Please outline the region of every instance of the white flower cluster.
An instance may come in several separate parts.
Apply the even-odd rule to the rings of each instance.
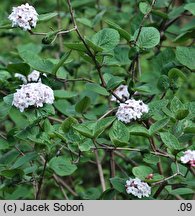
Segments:
[[[120,85],[119,87],[114,90],[114,92],[119,98],[127,100],[127,98],[128,100],[130,95],[128,91],[128,86],[126,85]],[[121,102],[117,100],[115,96],[112,95],[111,100],[112,101],[114,101]]]
[[[9,16],[8,18],[11,22],[12,20],[12,27],[16,27],[18,26],[24,30],[30,30],[35,27],[38,20],[38,14],[33,6],[30,6],[27,2],[26,4],[22,4],[22,5],[17,7],[13,7],[12,12]]]
[[[144,102],[140,100],[136,101],[135,99],[129,99],[124,103],[120,103],[118,110],[116,114],[117,119],[125,123],[128,123],[132,121],[132,119],[136,120],[137,119],[142,118],[140,117],[144,114],[142,113],[148,113],[149,109],[147,105],[143,103]]]
[[[184,156],[183,156],[180,158],[182,163],[187,164],[188,164],[192,167],[195,167],[195,150],[188,150],[184,152]]]
[[[129,178],[130,179],[126,181],[126,186],[125,184],[126,190],[126,192],[129,194],[133,194],[133,195],[138,197],[139,198],[145,197],[149,197],[149,196],[151,193],[151,188],[147,183],[143,182],[138,178],[133,179]]]
[[[27,78],[28,82],[41,82],[40,73],[39,71],[35,70],[33,70],[28,76]]]
[[[27,109],[29,106],[42,107],[44,103],[51,104],[54,102],[54,97],[53,90],[49,87],[45,85],[40,82],[36,83],[31,83],[24,85],[23,84],[19,90],[18,88],[16,93],[14,93],[13,103],[12,101],[12,103],[15,107],[19,108],[22,113],[26,107]]]
[[[27,80],[26,77],[24,75],[17,73],[15,73],[15,77],[23,81],[24,85],[25,84],[28,82],[41,82],[40,73],[39,71],[35,70],[34,70],[27,76]],[[46,76],[45,72],[43,75]]]

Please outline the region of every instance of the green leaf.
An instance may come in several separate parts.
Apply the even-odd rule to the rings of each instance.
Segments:
[[[75,0],[72,2],[72,6],[74,9],[84,7],[82,6],[86,6],[90,4],[95,4],[95,0],[81,0],[83,1],[77,0]]]
[[[35,54],[41,53],[39,52],[42,50],[42,46],[37,44],[29,43],[27,44],[18,45],[17,49],[21,51],[19,52],[28,51],[33,52]]]
[[[134,175],[135,176],[140,179],[143,180],[145,180],[148,175],[153,173],[153,171],[150,167],[144,166],[136,166],[138,167],[134,167],[132,170],[132,172]]]
[[[10,64],[7,66],[7,70],[12,73],[19,73],[25,75],[25,76],[29,74],[30,72],[30,66],[28,64],[24,63],[17,63],[15,64]]]
[[[190,11],[191,14],[195,15],[195,3],[189,3],[185,5],[184,8],[185,9],[189,11]]]
[[[38,17],[38,22],[44,22],[49,20],[57,16],[59,14],[56,12],[51,12],[53,13],[40,14]]]
[[[159,161],[159,157],[155,155],[151,154],[147,153],[149,154],[144,154],[144,156],[143,161],[147,163],[156,165]]]
[[[180,70],[176,68],[171,68],[173,69],[169,70],[168,75],[170,79],[174,79],[174,80],[179,77],[185,81],[187,81],[187,78],[185,74]]]
[[[132,125],[128,127],[128,132],[129,130],[130,135],[141,136],[148,137],[150,136],[149,132],[144,126],[136,124]]]
[[[69,102],[67,100],[63,99],[60,99],[54,102],[54,104],[55,108],[63,114],[68,116],[72,115],[76,113],[75,110],[75,108],[71,106]]]
[[[195,68],[195,63],[194,59],[195,53],[195,48],[193,47],[177,47],[176,50],[176,57],[179,62],[185,66],[191,69],[192,70],[194,70]]]
[[[103,50],[103,48],[95,44],[90,40],[86,38],[85,40],[89,47],[91,47],[94,51],[95,52],[102,52]]]
[[[83,135],[83,136],[91,138],[98,138],[101,134],[102,133],[112,124],[115,119],[115,117],[106,117],[106,118],[99,120],[95,121],[85,122],[81,124],[77,125],[74,125],[73,128]]]
[[[110,27],[116,30],[117,30],[121,37],[125,39],[129,42],[130,41],[130,37],[131,37],[129,33],[125,30],[121,28],[118,24],[111,22],[113,21],[107,20],[105,21],[109,26]]]
[[[91,28],[93,27],[92,21],[84,17],[82,18],[77,18],[76,20],[81,23]]]
[[[75,106],[75,110],[80,113],[84,113],[90,105],[91,101],[89,97],[86,96],[82,98]]]
[[[112,200],[115,196],[116,194],[116,190],[112,188],[110,188],[108,189],[102,193],[101,198],[100,196],[100,200]]]
[[[9,144],[7,140],[0,138],[0,150],[4,150],[9,148]]]
[[[111,178],[110,181],[114,189],[121,193],[127,194],[126,193],[125,187],[126,181],[127,180],[117,177],[113,177],[115,178]]]
[[[126,126],[121,122],[117,120],[116,120],[112,126],[109,132],[109,136],[112,142],[115,146],[122,146],[127,145],[130,137],[129,134],[129,132]]]
[[[160,17],[165,20],[169,19],[168,18],[168,15],[165,13],[159,10],[155,10],[153,9],[151,13],[156,15]]]
[[[28,163],[33,160],[37,158],[37,156],[38,156],[36,152],[31,152],[33,153],[27,153],[23,156],[19,157],[14,164],[13,163],[12,169],[15,169],[20,167],[26,164],[27,163]]]
[[[86,140],[80,144],[79,143],[79,148],[81,152],[89,151],[91,148],[91,147],[95,146],[94,145],[91,139],[88,139]]]
[[[114,76],[108,81],[107,86],[107,90],[111,90],[115,89],[121,84],[124,82],[124,78],[123,80],[122,78],[117,76]]]
[[[74,129],[84,136],[88,138],[94,138],[93,130],[92,126],[93,128],[95,124],[94,122],[92,123],[87,123],[89,122],[85,123],[84,123],[76,125],[73,126]]]
[[[146,2],[141,2],[139,3],[139,7],[140,11],[144,14],[146,14],[151,10],[151,6]]]
[[[68,176],[75,172],[77,168],[77,166],[76,165],[71,163],[71,162],[68,158],[61,156],[57,157],[53,157],[49,162],[49,166],[57,175],[62,176]]]
[[[159,131],[165,127],[169,122],[169,118],[166,118],[162,119],[158,121],[151,125],[149,131],[150,135],[152,135],[158,131]]]
[[[8,114],[11,108],[11,106],[3,101],[4,102],[0,102],[0,120],[4,119]]]
[[[74,50],[85,52],[87,51],[87,50],[84,44],[82,43],[65,43],[64,45],[68,48]]]
[[[114,50],[114,56],[105,56],[103,64],[104,63],[106,65],[118,66],[129,65],[130,65],[130,61],[131,62],[128,56],[129,52],[130,49],[127,47],[116,47]]]
[[[23,45],[19,45],[21,46],[18,46],[18,52],[21,58],[34,69],[44,73],[52,73],[53,65],[54,64],[50,61],[45,59],[43,59],[36,54],[36,52],[32,51],[35,49],[31,49],[29,50],[28,46]]]
[[[53,68],[52,73],[55,74],[57,73],[61,66],[63,66],[64,63],[65,65],[66,60],[67,60],[71,53],[71,51],[67,52],[63,55],[59,61]]]
[[[99,94],[104,96],[108,96],[109,94],[106,89],[100,86],[99,84],[95,83],[87,83],[86,85],[86,89],[90,91],[92,91]]]
[[[75,118],[71,117],[69,117],[65,119],[62,124],[61,127],[63,131],[63,132],[67,133],[71,128],[72,126],[78,123],[78,122]]]
[[[184,119],[187,115],[188,117],[189,111],[188,109],[184,109],[182,110],[178,110],[176,113],[176,119],[180,120]]]
[[[185,108],[184,104],[175,96],[174,97],[171,102],[170,108],[173,113],[175,113],[180,110],[184,110]]]
[[[169,132],[162,132],[164,133],[160,133],[160,136],[163,142],[169,149],[176,150],[180,150],[184,148],[185,147],[181,145],[178,140],[174,135]]]
[[[177,189],[171,190],[169,193],[172,195],[181,195],[194,194],[194,190],[193,190],[189,188],[179,188]]]
[[[63,90],[54,90],[54,96],[57,98],[67,98],[65,99],[69,98],[72,98],[77,96],[78,94],[75,92]]]
[[[168,89],[169,89],[170,85],[169,77],[165,75],[161,75],[159,78],[157,85],[157,86],[160,90],[165,91]]]
[[[138,39],[137,44],[140,48],[142,48],[149,49],[154,47],[159,44],[160,40],[160,34],[158,30],[156,28],[152,27],[143,27],[141,30],[141,32]],[[138,28],[134,34],[134,40],[135,40],[138,34],[139,30]]]
[[[107,129],[105,128],[108,128],[113,122],[116,118],[114,117],[106,117],[106,118],[99,120],[95,123],[94,132],[94,137],[96,137],[96,138],[102,133]]]
[[[94,26],[98,24],[99,23],[101,23],[99,22],[103,19],[102,18],[106,11],[106,8],[105,10],[101,10],[94,18],[92,21],[92,25]]]
[[[3,96],[3,101],[8,105],[12,106],[13,98],[13,94],[10,94],[8,95],[4,97]]]
[[[98,46],[103,48],[105,50],[110,50],[114,49],[119,42],[120,37],[119,33],[115,30],[110,28],[105,28],[101,30],[92,37],[92,42]]]
[[[9,179],[14,179],[14,178],[18,180],[21,180],[21,178],[24,174],[23,170],[19,169],[10,169],[8,170],[4,170],[0,172],[0,175]]]
[[[0,29],[12,29],[16,27],[12,27],[12,24],[11,24],[7,24],[0,26]]]

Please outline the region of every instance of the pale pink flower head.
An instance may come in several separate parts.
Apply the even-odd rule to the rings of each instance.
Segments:
[[[183,156],[180,158],[182,163],[187,164],[188,164],[192,167],[195,167],[195,150],[188,150],[184,152],[184,156]]]
[[[9,16],[8,18],[11,22],[12,20],[12,27],[19,27],[23,29],[24,31],[29,30],[32,28],[36,27],[36,24],[38,20],[38,14],[33,6],[31,6],[27,3],[25,4],[20,5],[22,6],[14,7],[12,8],[12,12]]]

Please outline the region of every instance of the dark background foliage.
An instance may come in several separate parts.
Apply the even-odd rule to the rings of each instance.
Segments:
[[[82,37],[91,51],[92,56],[75,31],[59,36],[51,43],[55,35],[36,36],[17,28],[12,29],[4,27],[9,23],[7,19],[13,7],[26,2],[5,0],[0,2],[0,179],[0,199],[7,199],[118,199],[136,199],[125,193],[125,180],[129,177],[137,177],[148,182],[152,187],[152,194],[149,199],[194,199],[195,188],[194,179],[195,170],[179,162],[183,151],[190,149],[195,149],[194,140],[195,125],[194,121],[195,111],[194,93],[195,77],[194,72],[195,68],[194,59],[195,54],[194,39],[195,28],[194,7],[186,6],[194,0],[172,0],[157,1],[146,18],[144,16],[153,1],[117,0],[113,1],[105,0],[77,0],[71,1],[77,25]],[[22,83],[14,77],[15,73],[29,74],[32,68],[48,74],[42,77],[43,82],[54,90],[55,98],[55,103],[38,109],[31,108],[22,113],[11,105],[13,94]],[[114,111],[102,118],[104,114],[116,107],[116,103],[110,102],[110,96],[113,90],[122,83],[127,84],[132,95],[136,92],[135,98],[140,99],[149,105],[151,111],[138,121],[125,125],[115,120]],[[51,13],[51,18],[39,23],[33,31],[51,33],[60,29],[66,30],[74,28],[66,1],[59,0],[55,1],[51,0],[38,1],[27,1],[34,6],[39,14]],[[148,31],[144,33],[144,27],[137,42],[135,32],[141,30],[141,23]],[[155,175],[152,180],[146,178],[151,173]],[[160,33],[160,42],[156,44],[152,39],[157,40]],[[108,29],[101,35],[97,35],[102,29]],[[153,27],[158,30],[157,34],[152,31]],[[101,83],[101,74],[106,84]],[[166,181],[166,178],[174,175],[174,177]],[[114,121],[119,123],[114,127]],[[106,185],[102,178],[103,173]],[[116,38],[120,35],[120,41]]]

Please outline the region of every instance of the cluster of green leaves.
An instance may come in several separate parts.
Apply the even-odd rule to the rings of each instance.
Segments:
[[[46,0],[44,3],[34,0],[33,4],[40,15],[35,32],[43,31],[47,33],[45,37],[30,34],[17,28],[12,29],[6,18],[10,11],[11,1],[4,1],[0,10],[0,38],[1,42],[0,67],[0,199],[33,199],[36,192],[35,185],[39,187],[43,176],[45,182],[41,185],[42,199],[64,199],[59,187],[63,186],[70,199],[128,199],[137,199],[125,192],[125,181],[129,178],[138,177],[152,186],[152,194],[149,199],[175,199],[178,195],[185,199],[191,199],[195,189],[194,178],[194,170],[187,165],[181,163],[180,158],[187,149],[195,150],[194,138],[195,128],[194,76],[195,65],[194,61],[195,49],[193,42],[195,14],[193,1],[187,0],[181,5],[169,5],[169,0],[163,1],[157,0],[156,4],[151,9],[151,1],[119,0],[115,6],[111,0],[101,1],[99,6],[95,0],[71,0],[79,30],[85,43],[78,36],[75,31],[58,37],[53,41],[58,30],[56,26],[61,25],[65,29],[72,29],[72,24],[66,1],[60,1],[60,8],[55,1]],[[20,86],[22,82],[14,76],[16,72],[27,76],[33,69],[48,74],[41,77],[43,83],[51,87],[54,91],[55,101],[53,105],[46,105],[42,108],[37,109],[32,107],[22,113],[12,106],[13,94]],[[115,114],[118,104],[110,101],[111,93],[121,84],[128,85],[128,90],[134,98],[143,100],[149,107],[149,112],[137,121],[133,121],[129,124],[124,124],[116,119]],[[102,193],[97,164],[98,157],[93,152],[97,149],[106,183],[106,190]],[[167,181],[161,193],[156,197],[159,186],[158,182],[178,172],[179,168],[179,175]],[[110,173],[111,151],[115,152],[114,161],[116,169],[115,176]],[[100,81],[99,72],[101,73],[106,85],[101,85]],[[13,1],[18,5],[23,2],[19,1]],[[146,20],[143,16],[150,12]],[[107,116],[103,115],[113,109]],[[151,173],[153,178],[147,178]],[[158,151],[156,153],[153,144]],[[143,26],[140,25],[144,19]]]

